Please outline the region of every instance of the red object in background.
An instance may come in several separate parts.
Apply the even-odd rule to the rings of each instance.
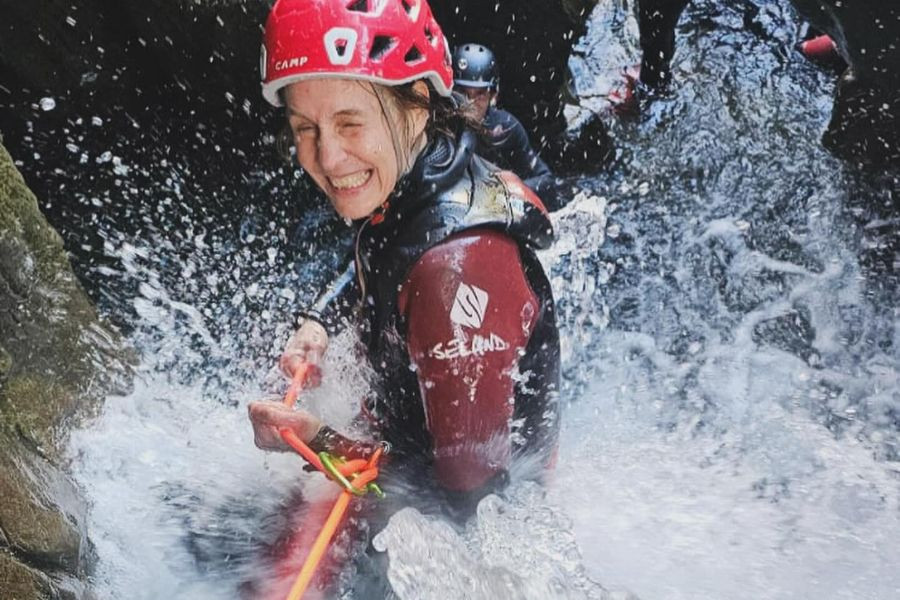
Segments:
[[[607,98],[610,103],[613,113],[620,116],[632,116],[637,114],[640,110],[639,102],[635,92],[640,81],[640,65],[633,65],[623,69],[621,86],[613,89],[607,94]]]
[[[810,39],[799,44],[799,48],[802,54],[807,58],[811,60],[822,61],[830,61],[839,58],[836,45],[829,35],[820,35],[820,36]]]

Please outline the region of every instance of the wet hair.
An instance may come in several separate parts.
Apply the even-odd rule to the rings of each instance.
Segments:
[[[429,119],[426,125],[425,133],[429,138],[433,138],[439,133],[454,137],[460,133],[465,127],[480,132],[483,126],[477,121],[471,118],[465,108],[468,100],[462,95],[455,93],[450,97],[442,96],[436,92],[429,82],[422,80],[428,86],[429,96],[425,97],[413,88],[415,82],[397,86],[384,86],[382,89],[393,98],[397,105],[402,111],[416,109],[423,109],[429,111]]]
[[[371,83],[359,82],[375,95],[381,107],[383,117],[388,124],[397,163],[402,170],[410,167],[409,153],[419,142],[413,139],[413,132],[408,128],[409,122],[405,119],[399,119],[402,131],[396,131],[389,113],[389,101],[402,117],[412,110],[420,109],[428,111],[429,117],[423,134],[430,140],[439,135],[445,135],[455,138],[466,128],[474,130],[479,135],[484,135],[484,129],[480,122],[473,119],[465,109],[467,101],[462,95],[454,93],[450,98],[438,94],[427,80],[418,80],[426,84],[429,92],[427,96],[414,89],[416,81],[396,86],[388,86]],[[288,162],[293,162],[294,137],[290,125],[286,123],[276,140],[277,152]],[[278,91],[282,98],[282,103],[286,104],[283,89]]]

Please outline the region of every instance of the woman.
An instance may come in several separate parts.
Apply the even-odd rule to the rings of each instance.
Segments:
[[[284,106],[300,165],[328,197],[339,216],[357,223],[355,281],[321,314],[310,314],[288,343],[280,362],[289,377],[303,363],[316,365],[327,348],[327,330],[347,306],[358,308],[368,359],[379,377],[366,411],[374,424],[373,437],[391,444],[389,470],[429,474],[435,485],[452,496],[478,497],[503,478],[515,456],[531,455],[542,465],[551,465],[558,429],[559,345],[550,286],[533,250],[550,245],[553,231],[541,202],[515,177],[472,154],[476,139],[451,95],[452,74],[447,43],[425,0],[277,0],[268,18],[263,51],[263,95],[274,106]],[[255,402],[248,407],[257,445],[267,450],[286,450],[277,430],[287,426],[316,451],[326,450],[343,455],[365,455],[373,444],[349,440],[321,423],[316,416],[271,402]]]

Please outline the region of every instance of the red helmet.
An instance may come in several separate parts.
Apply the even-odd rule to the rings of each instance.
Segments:
[[[263,95],[272,105],[281,106],[278,90],[296,81],[322,77],[354,78],[389,85],[397,85],[427,77],[439,94],[449,97],[453,81],[448,44],[426,0],[277,0],[267,19],[261,61]]]

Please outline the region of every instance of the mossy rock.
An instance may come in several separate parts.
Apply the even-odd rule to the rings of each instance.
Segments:
[[[0,497],[4,498],[0,506],[0,528],[3,532],[6,545],[19,557],[32,563],[76,573],[84,572],[92,566],[92,555],[83,524],[86,516],[86,504],[79,496],[77,488],[63,472],[38,454],[16,443],[14,438],[0,434]]]
[[[23,563],[15,558],[11,553],[0,549],[0,590],[3,600],[97,600],[91,591],[79,580],[60,574],[48,575]]]
[[[72,270],[60,238],[40,212],[35,196],[30,192],[4,147],[0,144],[0,597],[24,600],[51,599],[82,600],[91,596],[83,579],[95,560],[85,525],[86,504],[78,490],[60,466],[66,433],[77,417],[95,414],[107,394],[124,392],[130,384],[132,354],[125,350],[118,333],[102,322]]]
[[[99,320],[97,313],[72,271],[60,238],[39,211],[37,201],[25,184],[5,149],[0,145],[0,350],[0,426],[28,437],[47,454],[53,454],[64,437],[65,427],[74,416],[93,413],[103,397],[111,392],[122,391],[128,385],[129,364],[118,335]]]
[[[47,599],[55,597],[52,584],[48,576],[26,565],[18,560],[10,553],[0,549],[0,586],[3,592],[3,598],[11,600],[26,600]]]
[[[6,374],[10,369],[12,365],[12,358],[10,354],[0,345],[0,385],[2,385],[6,378]]]
[[[12,378],[5,384],[3,392],[0,396],[0,429],[16,433],[26,441],[29,446],[47,456],[53,456],[58,445],[58,423],[72,413],[77,402],[72,392],[53,382],[37,377],[21,376]],[[86,408],[81,414],[87,413]]]

